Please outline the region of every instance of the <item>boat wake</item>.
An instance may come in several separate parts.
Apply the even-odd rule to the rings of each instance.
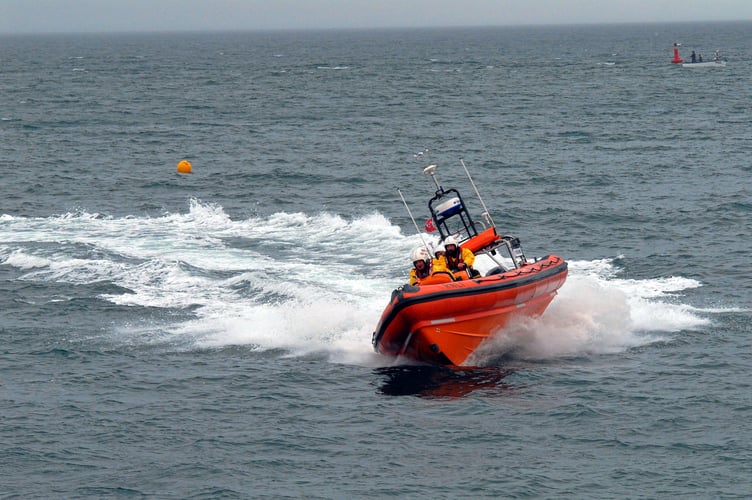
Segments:
[[[676,295],[687,289],[699,287],[700,283],[694,280],[681,278],[634,280],[624,280],[617,277],[611,259],[588,262],[570,262],[570,277],[546,312],[538,318],[517,318],[502,332],[498,332],[478,350],[470,362],[481,365],[495,364],[507,358],[541,360],[597,354],[617,353],[632,348],[658,342],[670,342],[679,331],[699,329],[710,324],[711,320],[701,311],[680,302]]]
[[[332,214],[276,214],[233,221],[221,207],[193,200],[187,213],[113,218],[83,212],[43,218],[0,216],[0,265],[14,282],[50,286],[48,296],[34,296],[35,302],[74,300],[74,294],[61,293],[60,282],[89,291],[97,299],[117,307],[120,313],[112,319],[103,318],[109,332],[96,340],[101,342],[154,345],[175,349],[219,349],[238,345],[253,351],[295,356],[318,354],[333,362],[375,367],[393,366],[395,360],[374,354],[370,337],[391,291],[405,281],[410,264],[407,257],[411,249],[420,244],[419,236],[402,234],[400,228],[378,213],[348,220]],[[714,310],[698,310],[682,302],[682,291],[701,286],[697,281],[680,277],[635,280],[621,279],[614,259],[591,261],[570,261],[569,278],[543,316],[517,320],[481,347],[471,364],[490,366],[504,358],[543,359],[616,352],[656,342],[671,342],[678,332],[702,328],[710,323]],[[123,310],[130,318],[123,322]]]

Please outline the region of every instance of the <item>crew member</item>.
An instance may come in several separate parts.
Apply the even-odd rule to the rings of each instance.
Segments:
[[[432,265],[436,268],[441,267],[446,268],[446,251],[444,246],[441,242],[434,250],[435,257],[432,261]]]
[[[472,268],[475,258],[475,256],[471,250],[459,246],[456,239],[450,235],[444,241],[444,247],[446,251],[445,258],[446,266],[451,272],[456,273],[466,271],[469,277],[480,274]]]
[[[430,256],[426,248],[424,247],[418,247],[411,253],[411,259],[413,262],[413,267],[410,272],[409,283],[411,285],[416,285],[420,283],[420,280],[427,278],[431,273],[432,264]]]

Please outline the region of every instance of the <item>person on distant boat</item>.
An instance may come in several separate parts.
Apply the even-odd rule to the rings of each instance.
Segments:
[[[697,57],[695,51],[693,50],[691,54],[691,63],[696,63],[697,61]]]
[[[716,61],[716,62],[721,60],[721,55],[719,50],[716,50],[714,54],[714,61]]]
[[[468,277],[478,276],[480,274],[472,268],[475,260],[475,256],[471,250],[459,246],[456,239],[450,235],[444,241],[444,247],[446,251],[444,258],[446,265],[450,272],[455,273],[460,273],[465,270]],[[456,279],[460,279],[461,275],[456,275]]]
[[[698,54],[698,62],[702,63],[703,61],[703,59],[702,54]]]

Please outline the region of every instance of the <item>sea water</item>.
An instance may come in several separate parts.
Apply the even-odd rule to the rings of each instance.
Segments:
[[[747,261],[752,227],[749,23],[357,31],[16,36],[0,38],[0,491],[4,498],[149,497],[175,498],[350,497],[473,498],[747,497],[752,491],[750,352],[752,273]],[[370,337],[392,290],[407,280],[410,250],[434,235],[422,233],[433,183],[420,172],[427,162],[436,163],[442,185],[459,188],[477,216],[482,210],[459,162],[463,159],[501,233],[519,236],[529,259],[554,252],[569,261],[569,278],[543,317],[516,321],[477,351],[472,365],[456,370],[420,366],[374,354]],[[728,59],[726,68],[688,71],[669,63],[674,42],[705,55],[719,49]],[[175,172],[182,158],[193,163],[191,176]],[[396,190],[401,190],[422,234],[418,234]]]

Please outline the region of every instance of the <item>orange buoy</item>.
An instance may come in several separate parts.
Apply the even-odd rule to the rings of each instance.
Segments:
[[[186,160],[181,160],[177,165],[177,172],[183,174],[190,174],[192,171],[192,166],[190,162]]]

